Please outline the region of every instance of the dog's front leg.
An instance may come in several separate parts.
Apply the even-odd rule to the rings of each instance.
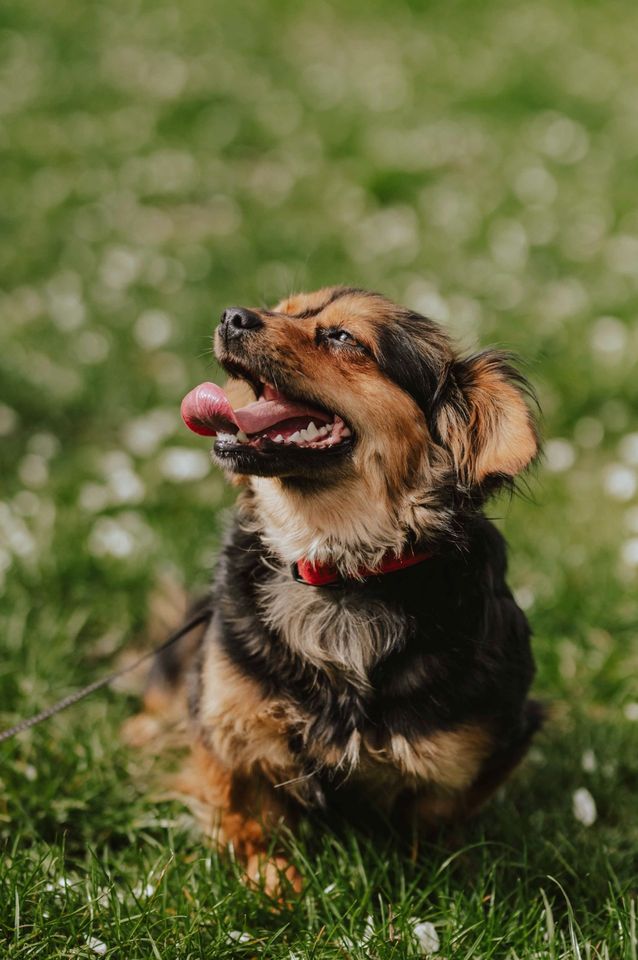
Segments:
[[[288,884],[296,893],[302,889],[301,875],[276,848],[276,832],[284,827],[293,827],[296,817],[279,792],[257,769],[247,774],[227,769],[202,742],[198,741],[176,782],[176,789],[187,801],[204,831],[220,850],[230,851],[244,867],[247,882],[263,887],[270,896],[281,896]]]

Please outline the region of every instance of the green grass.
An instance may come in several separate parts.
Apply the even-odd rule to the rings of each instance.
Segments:
[[[392,836],[307,828],[292,849],[308,883],[301,898],[281,909],[240,883],[235,865],[205,849],[180,806],[154,798],[145,787],[149,763],[120,743],[118,727],[135,709],[135,698],[109,690],[0,749],[0,957],[94,957],[95,938],[112,958],[399,958],[415,954],[410,918],[434,923],[444,958],[636,958],[638,733],[637,468],[638,351],[637,10],[634,3],[565,0],[301,3],[228,0],[56,2],[8,0],[0,12],[0,452],[0,722],[6,726],[104,672],[143,632],[150,591],[167,572],[195,589],[206,582],[231,494],[206,466],[206,444],[181,429],[177,408],[184,391],[214,372],[208,346],[216,317],[227,304],[270,302],[291,290],[340,281],[378,289],[443,321],[467,348],[496,343],[522,355],[544,409],[548,459],[530,480],[531,497],[492,505],[512,545],[511,580],[534,625],[538,695],[555,702],[555,714],[524,767],[474,823],[407,858]],[[595,800],[598,818],[587,828],[573,816],[573,792],[585,788]]]

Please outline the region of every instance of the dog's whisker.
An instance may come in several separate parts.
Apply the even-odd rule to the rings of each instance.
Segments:
[[[279,783],[274,784],[274,789],[278,789],[290,786],[299,783],[304,782],[317,775],[314,770],[308,773]]]

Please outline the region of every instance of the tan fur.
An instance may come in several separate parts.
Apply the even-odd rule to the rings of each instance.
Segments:
[[[195,742],[189,759],[174,782],[175,792],[184,799],[197,818],[201,828],[220,850],[230,849],[245,865],[246,877],[252,884],[263,887],[270,896],[280,896],[288,887],[298,894],[302,888],[300,873],[283,856],[270,854],[268,836],[285,819],[286,809],[282,801],[270,787],[256,779],[238,786],[236,774],[224,768],[201,742]]]
[[[487,352],[466,362],[472,376],[466,395],[469,412],[468,423],[454,415],[449,408],[443,408],[439,420],[443,439],[450,445],[457,468],[467,485],[479,483],[492,473],[514,477],[527,467],[537,453],[538,441],[528,408],[520,390],[511,384],[495,364],[491,355]]]
[[[492,739],[487,730],[478,726],[465,725],[453,730],[438,732],[426,737],[419,737],[411,741],[400,735],[393,736],[387,749],[379,755],[385,756],[416,784],[420,782],[431,783],[450,791],[461,791],[468,787],[475,778],[483,761],[492,748]]]
[[[271,782],[276,783],[296,776],[298,772],[292,763],[287,743],[288,732],[298,719],[291,705],[285,713],[279,702],[265,699],[256,683],[241,673],[227,658],[215,641],[207,643],[206,657],[202,669],[202,695],[200,700],[198,721],[210,751],[227,768],[246,774],[257,767]]]

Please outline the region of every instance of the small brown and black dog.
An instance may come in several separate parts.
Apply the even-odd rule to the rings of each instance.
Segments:
[[[350,799],[361,808],[407,809],[429,827],[473,813],[521,759],[542,719],[542,709],[526,697],[534,673],[528,624],[506,584],[506,552],[503,538],[481,511],[486,498],[526,469],[539,449],[526,382],[502,354],[488,351],[463,359],[439,325],[374,293],[339,286],[288,298],[272,310],[231,307],[224,312],[214,340],[217,357],[231,378],[225,390],[206,382],[186,396],[181,412],[191,430],[215,437],[213,460],[243,484],[233,526],[222,550],[209,600],[210,620],[196,645],[190,640],[157,660],[147,698],[148,707],[166,704],[164,694],[177,694],[187,674],[192,755],[181,785],[220,844],[232,845],[252,876],[262,876],[273,890],[282,860],[266,858],[271,828],[306,811]]]

